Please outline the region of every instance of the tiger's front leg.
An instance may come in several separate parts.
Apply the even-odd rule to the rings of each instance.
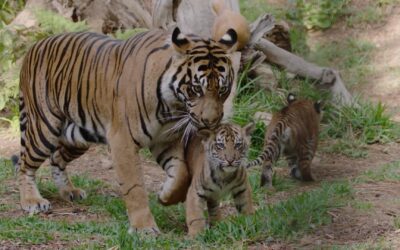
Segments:
[[[207,225],[205,216],[204,215],[204,209],[206,205],[206,201],[204,197],[197,193],[195,183],[192,183],[187,194],[187,198],[185,206],[186,212],[186,222],[188,229],[188,236],[193,237],[199,233],[206,228]]]
[[[144,177],[138,152],[139,148],[132,139],[128,131],[128,127],[122,126],[114,128],[109,132],[108,137],[113,162],[116,172],[121,190],[121,194],[126,206],[130,224],[129,232],[141,232],[151,234],[158,234],[159,230],[156,224],[153,216],[149,208],[148,196],[144,184]]]
[[[189,188],[190,182],[190,178],[187,167],[186,162],[184,159],[184,147],[180,140],[166,144],[162,144],[150,148],[159,165],[163,168],[167,175],[167,177],[163,185],[162,189],[159,193],[158,197],[161,204],[166,205],[170,205],[185,201],[187,192]]]

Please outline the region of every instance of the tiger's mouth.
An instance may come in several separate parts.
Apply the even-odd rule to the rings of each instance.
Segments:
[[[208,122],[207,120],[201,119],[201,120],[197,118],[194,114],[190,113],[189,115],[190,119],[190,121],[196,128],[200,130],[203,129],[209,129],[213,130],[213,129],[217,128],[222,120],[223,116],[221,115],[219,118],[212,122]]]

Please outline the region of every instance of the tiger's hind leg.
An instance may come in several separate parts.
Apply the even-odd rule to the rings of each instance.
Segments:
[[[261,187],[272,188],[273,184],[272,182],[273,180],[273,175],[272,162],[268,160],[268,161],[262,163],[261,184],[260,182],[260,185]]]
[[[299,162],[298,158],[296,154],[294,154],[286,157],[287,159],[290,170],[290,175],[294,178],[300,180],[301,180],[301,173],[299,169]]]
[[[37,170],[41,165],[51,154],[57,146],[58,142],[58,137],[53,134],[43,123],[37,122],[33,128],[25,119],[25,122],[21,122],[21,156],[16,166],[17,172],[17,179],[20,192],[20,201],[22,209],[30,213],[45,212],[51,209],[50,202],[42,197],[35,182],[35,175]],[[21,116],[25,113],[21,112]]]
[[[61,196],[64,200],[71,201],[78,200],[86,198],[86,194],[84,190],[75,187],[71,181],[68,175],[66,168],[67,164],[71,161],[77,158],[82,155],[87,151],[88,147],[79,148],[77,147],[62,145],[58,150],[53,153],[50,159],[51,168],[52,176]]]
[[[291,176],[299,180],[306,181],[313,181],[314,179],[311,174],[311,163],[314,156],[314,152],[307,147],[304,147],[298,157],[295,157],[291,160],[289,157],[289,165],[291,168]]]

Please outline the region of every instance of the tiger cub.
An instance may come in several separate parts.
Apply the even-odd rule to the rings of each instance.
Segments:
[[[272,119],[265,135],[265,142],[262,154],[255,160],[249,163],[247,167],[262,165],[261,186],[267,186],[272,187],[272,164],[278,160],[281,152],[286,156],[290,169],[291,176],[297,179],[305,181],[312,181],[313,179],[311,172],[311,162],[317,149],[319,130],[319,124],[322,117],[321,106],[320,101],[316,102],[309,100],[297,100],[293,94],[288,94],[287,99],[288,105],[278,112],[273,114]]]
[[[221,214],[219,210],[219,205],[220,201],[225,195],[232,194],[236,208],[239,213],[250,214],[254,212],[251,195],[251,188],[247,179],[246,167],[243,163],[248,149],[251,133],[255,125],[251,123],[243,128],[237,125],[229,124],[221,124],[218,128],[213,131],[207,130],[200,130],[196,136],[189,143],[186,153],[186,158],[192,180],[186,199],[186,220],[189,235],[194,236],[206,227],[206,220],[204,216],[204,209],[207,205],[210,224],[221,219]]]

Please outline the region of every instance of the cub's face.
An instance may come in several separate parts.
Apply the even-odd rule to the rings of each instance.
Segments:
[[[222,124],[213,132],[208,132],[208,134],[204,135],[206,132],[202,130],[198,133],[202,133],[206,139],[203,140],[206,154],[211,166],[215,167],[220,170],[226,172],[235,172],[241,165],[246,156],[249,145],[250,135],[254,128],[254,124],[250,124],[242,128],[239,126],[231,124]]]
[[[195,36],[186,36],[180,33],[179,29],[175,29],[172,36],[172,40],[174,47],[179,53],[176,59],[178,61],[177,68],[178,72],[175,83],[175,92],[180,101],[184,103],[190,123],[199,129],[204,128],[212,129],[218,126],[223,117],[223,106],[225,101],[230,94],[234,78],[234,71],[230,57],[230,53],[237,47],[237,36],[235,31],[230,29],[224,37],[219,41],[207,40],[201,39]]]

